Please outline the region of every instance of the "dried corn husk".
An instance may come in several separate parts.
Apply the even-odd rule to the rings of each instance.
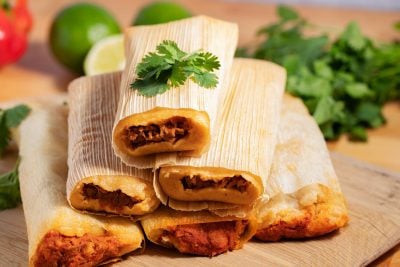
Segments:
[[[286,77],[285,69],[273,63],[258,60],[246,59],[235,59],[232,68],[225,101],[221,108],[217,124],[219,130],[213,137],[209,151],[199,158],[189,157],[180,157],[176,158],[176,154],[158,155],[156,165],[161,167],[160,174],[164,174],[165,185],[161,184],[161,177],[155,178],[155,188],[158,196],[164,204],[168,204],[172,208],[181,210],[220,209],[226,209],[228,203],[231,209],[236,207],[242,209],[251,204],[260,196],[263,190],[263,185],[268,177],[277,135],[280,115],[281,103]],[[183,186],[180,180],[184,175],[196,175],[200,173],[205,173],[202,177],[212,180],[239,175],[245,178],[256,190],[252,193],[240,193],[235,190],[213,190],[205,188],[208,192],[202,195],[203,202],[196,195],[200,191],[182,190]],[[176,190],[165,190],[169,178],[177,186]],[[174,160],[177,165],[163,167]],[[178,195],[187,192],[185,198]],[[231,214],[219,212],[220,215]],[[176,173],[184,173],[179,177]],[[212,201],[224,202],[219,204]]]
[[[238,37],[238,30],[237,25],[203,16],[200,16],[159,25],[132,27],[125,32],[126,42],[127,65],[123,73],[120,89],[120,96],[113,133],[113,145],[115,152],[126,164],[141,168],[154,168],[154,156],[140,156],[149,153],[176,151],[184,151],[191,155],[200,155],[207,150],[210,139],[210,128],[215,122],[219,101],[224,94],[222,85],[229,73]],[[183,51],[191,52],[201,49],[211,52],[218,57],[221,64],[220,68],[216,73],[219,78],[219,83],[215,89],[205,89],[191,81],[187,81],[182,87],[172,89],[163,94],[152,97],[140,96],[136,90],[129,89],[136,76],[135,72],[137,65],[147,53],[155,51],[157,45],[164,40],[174,40]],[[160,124],[172,116],[179,116],[187,118],[194,126],[193,130],[188,136],[181,139],[174,144],[163,142],[145,146],[136,150],[131,149],[126,138],[126,129],[133,125],[139,125]],[[163,108],[160,113],[158,108]]]
[[[43,238],[49,234],[56,233],[66,237],[75,237],[79,239],[85,236],[96,237],[102,237],[106,236],[116,241],[118,245],[116,258],[142,247],[143,235],[138,225],[126,219],[118,218],[107,219],[78,213],[71,209],[66,201],[65,186],[67,171],[67,113],[66,106],[54,100],[46,104],[46,109],[34,109],[29,116],[20,126],[20,149],[21,161],[19,169],[20,186],[27,228],[29,244],[29,258],[30,266],[37,266],[36,261],[40,256],[39,246],[44,245]],[[52,256],[61,255],[57,250],[57,246],[53,246]],[[85,243],[81,248],[89,247],[94,243]],[[46,262],[50,265],[57,265],[57,262]],[[107,261],[111,258],[104,258],[100,261]],[[55,240],[56,245],[62,240]],[[90,264],[98,264],[98,261]]]
[[[270,175],[265,190],[266,198],[259,203],[258,208],[259,231],[256,237],[269,241],[278,240],[283,237],[290,238],[297,238],[317,236],[334,230],[344,225],[348,219],[346,206],[325,142],[316,122],[309,114],[305,106],[299,99],[286,95],[284,99],[281,122],[276,149]]]
[[[83,77],[76,80],[69,86],[69,104],[70,108],[69,119],[69,147],[68,162],[69,168],[67,186],[67,197],[73,208],[88,212],[103,214],[115,214],[127,216],[141,215],[155,210],[160,205],[153,188],[152,180],[153,175],[151,169],[138,169],[127,166],[114,154],[111,143],[113,122],[118,102],[121,73],[113,73],[103,75]],[[131,206],[125,205],[121,208],[117,208],[110,203],[105,206],[99,199],[86,197],[84,188],[89,185],[97,186],[108,192],[120,192],[140,202]]]
[[[238,249],[242,247],[244,243],[248,241],[255,232],[257,225],[253,214],[249,214],[244,218],[239,218],[232,216],[221,217],[213,214],[207,211],[188,212],[173,210],[163,206],[155,211],[154,213],[147,215],[141,219],[141,224],[148,239],[153,242],[162,246],[170,247],[174,247],[180,251],[185,253],[189,253],[193,254],[193,252],[187,251],[182,251],[178,244],[172,240],[167,238],[165,234],[173,228],[178,226],[199,224],[206,225],[210,223],[220,222],[220,223],[245,220],[248,221],[248,225],[245,230],[239,237],[236,245],[234,249]],[[195,236],[197,240],[204,240],[204,236]],[[213,246],[213,241],[206,246]],[[227,229],[222,226],[222,229],[227,230]],[[195,247],[196,243],[191,245]],[[218,240],[212,240],[216,242]]]

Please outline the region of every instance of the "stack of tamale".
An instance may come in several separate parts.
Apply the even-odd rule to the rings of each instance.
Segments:
[[[91,266],[119,259],[125,255],[144,250],[144,236],[138,225],[139,221],[148,240],[162,246],[174,248],[183,253],[212,256],[240,248],[252,237],[265,241],[276,241],[282,238],[302,238],[323,235],[344,226],[348,220],[346,205],[325,144],[317,125],[300,100],[284,94],[287,73],[283,68],[270,62],[247,59],[233,59],[239,32],[235,24],[201,16],[159,25],[132,27],[125,32],[126,69],[122,72],[80,78],[70,83],[67,107],[60,101],[45,105],[37,105],[20,128],[20,149],[21,153],[20,180],[29,240],[29,258],[31,266]],[[173,40],[185,51],[206,50],[219,57],[221,66],[217,73],[219,82],[215,89],[205,89],[191,81],[159,95],[147,97],[130,88],[138,63],[163,40]],[[150,133],[145,141],[135,141],[132,132],[139,127],[159,131],[166,127],[183,127],[184,135],[177,137],[151,139],[155,133]]]

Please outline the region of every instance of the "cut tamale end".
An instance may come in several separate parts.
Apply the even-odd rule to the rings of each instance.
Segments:
[[[215,256],[231,250],[240,249],[254,234],[256,230],[257,224],[254,216],[249,215],[245,218],[237,218],[233,216],[221,217],[206,211],[194,212],[185,212],[172,210],[164,207],[159,209],[152,214],[146,216],[141,222],[144,230],[149,240],[162,246],[175,248],[182,253],[199,255],[204,256]]]
[[[226,203],[217,201],[207,201],[203,200],[199,201],[183,201],[174,199],[166,195],[161,186],[158,178],[154,178],[154,188],[157,196],[163,204],[175,210],[184,211],[198,211],[207,210],[212,212],[222,217],[231,216],[242,217],[246,217],[249,213],[253,206],[254,205],[239,205],[230,203]]]
[[[201,155],[208,148],[210,141],[210,134],[209,129],[210,123],[208,113],[187,108],[177,109],[157,107],[145,112],[139,113],[126,117],[118,122],[113,133],[114,149],[134,157],[162,152],[185,151],[191,151],[192,155],[197,156]]]
[[[28,118],[24,120],[19,128],[19,147],[21,159],[19,170],[19,179],[29,242],[29,266],[93,266],[119,258],[134,251],[140,250],[143,245],[144,237],[139,225],[127,219],[119,218],[107,218],[78,213],[71,209],[67,201],[66,192],[67,160],[67,107],[55,98],[48,101],[46,105],[38,107],[34,105]]]
[[[128,220],[119,218],[105,219],[97,219],[98,217],[88,215],[80,214],[68,208],[58,210],[55,218],[38,243],[35,252],[30,260],[30,266],[44,266],[51,265],[64,266],[85,265],[92,266],[107,262],[120,260],[122,256],[126,256],[144,248],[144,237],[139,225]]]
[[[280,194],[271,199],[267,204],[263,205],[261,219],[255,238],[264,241],[277,241],[283,238],[290,239],[294,239],[320,236],[331,232],[345,225],[348,221],[347,209],[342,193],[335,192],[326,186],[319,184],[317,185],[309,185],[290,195]]]
[[[276,241],[282,238],[304,238],[318,236],[331,232],[345,225],[349,219],[347,207],[324,140],[318,126],[300,99],[285,94],[281,116],[280,129],[278,135],[278,143],[276,147],[270,174],[265,189],[265,195],[271,199],[262,199],[256,206],[259,227],[255,238],[266,241]]]
[[[81,180],[74,188],[69,198],[71,206],[76,209],[90,213],[108,215],[133,216],[142,215],[154,211],[158,206],[160,202],[156,197],[151,183],[153,182],[139,178],[127,176],[100,176],[88,177]]]
[[[212,167],[173,166],[160,167],[158,180],[163,191],[172,199],[184,201],[214,201],[242,205],[250,205],[262,194],[263,186],[261,178],[249,172],[243,171],[232,170],[224,168]]]

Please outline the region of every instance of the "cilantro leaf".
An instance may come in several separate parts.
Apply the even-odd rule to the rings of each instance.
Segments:
[[[367,141],[367,133],[365,128],[360,126],[356,126],[352,128],[351,127],[350,134],[350,140],[357,141]]]
[[[172,87],[177,87],[183,85],[187,79],[190,74],[185,68],[185,64],[182,64],[178,63],[173,66],[171,75],[169,79],[169,83],[170,83]]]
[[[351,22],[345,29],[337,41],[337,42],[341,43],[341,42],[356,51],[358,51],[362,49],[367,45],[368,41],[368,39],[363,36],[361,32],[357,23],[353,22]]]
[[[210,88],[214,88],[217,84],[218,83],[217,76],[213,73],[205,72],[197,74],[196,72],[192,77],[192,80],[196,83],[203,87],[208,89]]]
[[[10,140],[10,134],[9,130],[7,126],[5,112],[2,110],[0,110],[0,156],[6,148],[7,147]]]
[[[22,121],[29,113],[30,112],[30,108],[28,106],[24,105],[18,105],[14,107],[9,109],[4,110],[0,109],[0,155],[3,155],[2,154],[8,145],[10,141],[11,136],[10,131],[11,128],[14,128],[18,126]]]
[[[172,88],[182,86],[189,79],[205,88],[215,88],[218,83],[218,78],[213,71],[220,69],[220,63],[217,57],[210,52],[198,51],[189,54],[181,50],[175,42],[170,40],[165,40],[156,47],[156,51],[148,53],[136,67],[137,78],[131,83],[131,88],[138,91],[140,95],[148,97],[163,93]]]
[[[197,55],[199,56],[195,58],[193,64],[200,69],[201,68],[205,70],[206,71],[211,72],[220,68],[220,62],[219,62],[217,57],[211,53],[210,52],[206,52],[204,53],[202,52]]]
[[[288,6],[287,6],[282,5],[278,6],[278,14],[282,20],[286,21],[298,19],[299,17],[298,13],[293,9]]]
[[[186,56],[186,53],[179,49],[179,48],[175,42],[170,40],[165,40],[160,44],[158,45],[156,50],[157,50],[159,54],[164,55],[168,58],[167,59],[169,58],[175,61],[179,61],[182,57]]]
[[[171,68],[169,64],[168,63],[164,61],[163,57],[154,53],[150,53],[144,57],[142,62],[138,65],[136,71],[138,76],[143,77],[143,79],[150,77],[154,75],[159,76],[162,71],[166,70]]]
[[[149,97],[153,96],[157,94],[161,94],[165,92],[169,89],[169,86],[165,83],[160,82],[151,80],[136,80],[132,85],[132,87],[137,88],[141,88],[141,94],[144,96]]]
[[[341,106],[337,107],[337,104],[334,99],[330,96],[325,96],[321,98],[320,98],[313,114],[314,117],[318,124],[323,124],[329,121],[332,121],[334,117],[335,115],[336,117],[337,113],[341,111]]]
[[[356,82],[354,83],[350,83],[345,86],[345,90],[348,95],[353,98],[366,98],[373,95],[373,93],[368,87],[365,83]]]
[[[16,207],[21,201],[19,185],[18,168],[18,161],[14,169],[14,170],[11,171],[0,176],[0,210],[2,210]]]
[[[6,119],[6,123],[8,128],[13,128],[18,126],[29,113],[30,112],[30,108],[28,106],[24,105],[18,105],[14,107],[6,110],[5,111]]]
[[[359,121],[364,123],[371,127],[376,128],[384,124],[384,120],[383,116],[381,112],[381,108],[376,104],[372,102],[361,102],[357,107],[355,113]]]
[[[313,68],[315,72],[316,75],[322,78],[329,80],[329,81],[333,79],[334,77],[334,73],[332,69],[326,61],[320,60],[315,60],[313,64]]]

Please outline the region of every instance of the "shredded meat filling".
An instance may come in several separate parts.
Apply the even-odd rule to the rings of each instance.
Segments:
[[[98,199],[101,205],[105,206],[109,206],[118,210],[122,209],[126,207],[132,208],[137,203],[141,202],[141,200],[127,195],[120,190],[119,189],[115,191],[110,192],[105,190],[99,186],[92,183],[88,184],[84,184],[83,189],[83,194],[85,198],[92,199]]]
[[[70,237],[63,235],[56,231],[50,231],[45,235],[37,249],[37,257],[34,263],[34,266],[42,267],[53,266],[95,266],[103,262],[119,256],[122,246],[116,237],[110,236],[95,236],[88,234],[86,234],[81,237],[75,237],[77,236]]]
[[[171,244],[182,253],[195,254],[205,256],[214,256],[237,248],[241,237],[246,231],[248,224],[248,220],[239,220],[237,221],[230,221],[194,224],[182,225],[171,227],[163,232],[163,234],[160,239],[160,242]]]
[[[188,135],[190,129],[190,125],[187,119],[183,117],[176,116],[169,119],[164,123],[159,125],[153,124],[145,126],[140,125],[127,128],[127,138],[130,145],[133,149],[152,143],[169,142],[174,143]]]
[[[240,175],[236,175],[232,177],[225,177],[219,181],[209,180],[203,180],[200,175],[195,175],[191,177],[189,176],[184,176],[181,180],[183,186],[185,190],[188,189],[200,189],[213,187],[214,188],[221,188],[232,189],[237,190],[242,193],[246,191],[250,183]]]

